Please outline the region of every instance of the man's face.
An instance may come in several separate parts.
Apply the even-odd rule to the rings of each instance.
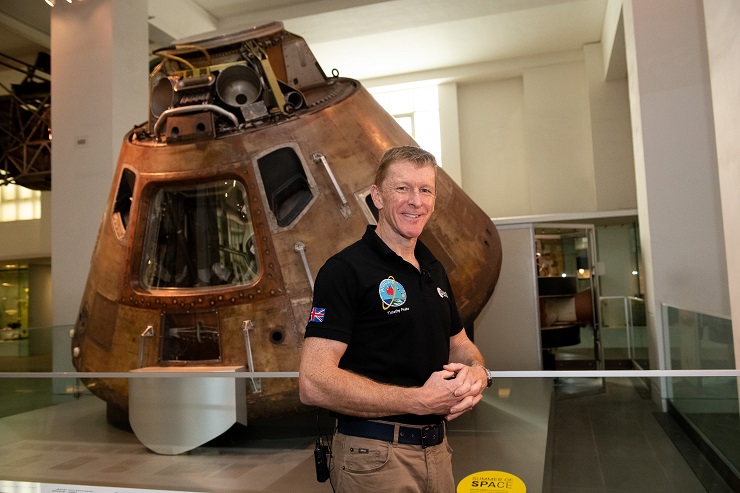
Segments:
[[[373,202],[379,211],[379,226],[383,231],[406,239],[417,238],[432,215],[436,197],[436,176],[435,169],[431,166],[418,167],[412,163],[405,161],[400,161],[390,165],[386,176],[379,188],[374,185],[372,189]]]

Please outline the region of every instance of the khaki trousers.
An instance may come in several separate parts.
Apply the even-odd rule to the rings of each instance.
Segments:
[[[451,451],[445,435],[443,443],[423,449],[420,445],[408,445],[346,435],[335,432],[331,446],[330,477],[334,490],[338,493],[380,493],[385,492],[402,493],[455,493],[456,487],[452,472]],[[398,429],[394,435],[398,437]]]

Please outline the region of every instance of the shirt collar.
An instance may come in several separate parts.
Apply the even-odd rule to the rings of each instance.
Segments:
[[[363,240],[377,253],[382,256],[392,255],[393,257],[401,259],[377,234],[375,225],[368,225],[365,233],[363,236]],[[437,260],[436,259],[428,248],[423,243],[419,238],[417,240],[414,253],[420,266],[427,267]]]

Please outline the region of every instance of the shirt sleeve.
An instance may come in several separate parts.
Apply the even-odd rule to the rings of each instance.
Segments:
[[[356,314],[356,304],[358,287],[356,275],[348,264],[336,258],[330,258],[318,272],[314,285],[314,292],[312,308],[306,328],[305,337],[319,337],[339,341],[348,344],[351,340]]]

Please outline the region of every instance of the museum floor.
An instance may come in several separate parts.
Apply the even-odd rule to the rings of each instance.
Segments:
[[[528,493],[606,493],[610,492],[653,493],[722,493],[731,491],[700,456],[693,453],[667,415],[657,412],[639,382],[628,378],[609,378],[603,386],[601,380],[575,379],[511,379],[500,379],[475,410],[452,423],[449,435],[454,454],[454,469],[457,481],[472,473],[490,470],[508,472],[525,481]],[[104,403],[91,395],[52,398],[48,379],[4,379],[0,381],[0,491],[72,491],[74,485],[85,485],[84,491],[123,491],[127,489],[154,491],[265,492],[299,491],[307,493],[332,491],[329,483],[316,483],[312,455],[316,426],[315,414],[240,428],[190,452],[175,456],[157,455],[147,450],[132,433],[107,424]]]

